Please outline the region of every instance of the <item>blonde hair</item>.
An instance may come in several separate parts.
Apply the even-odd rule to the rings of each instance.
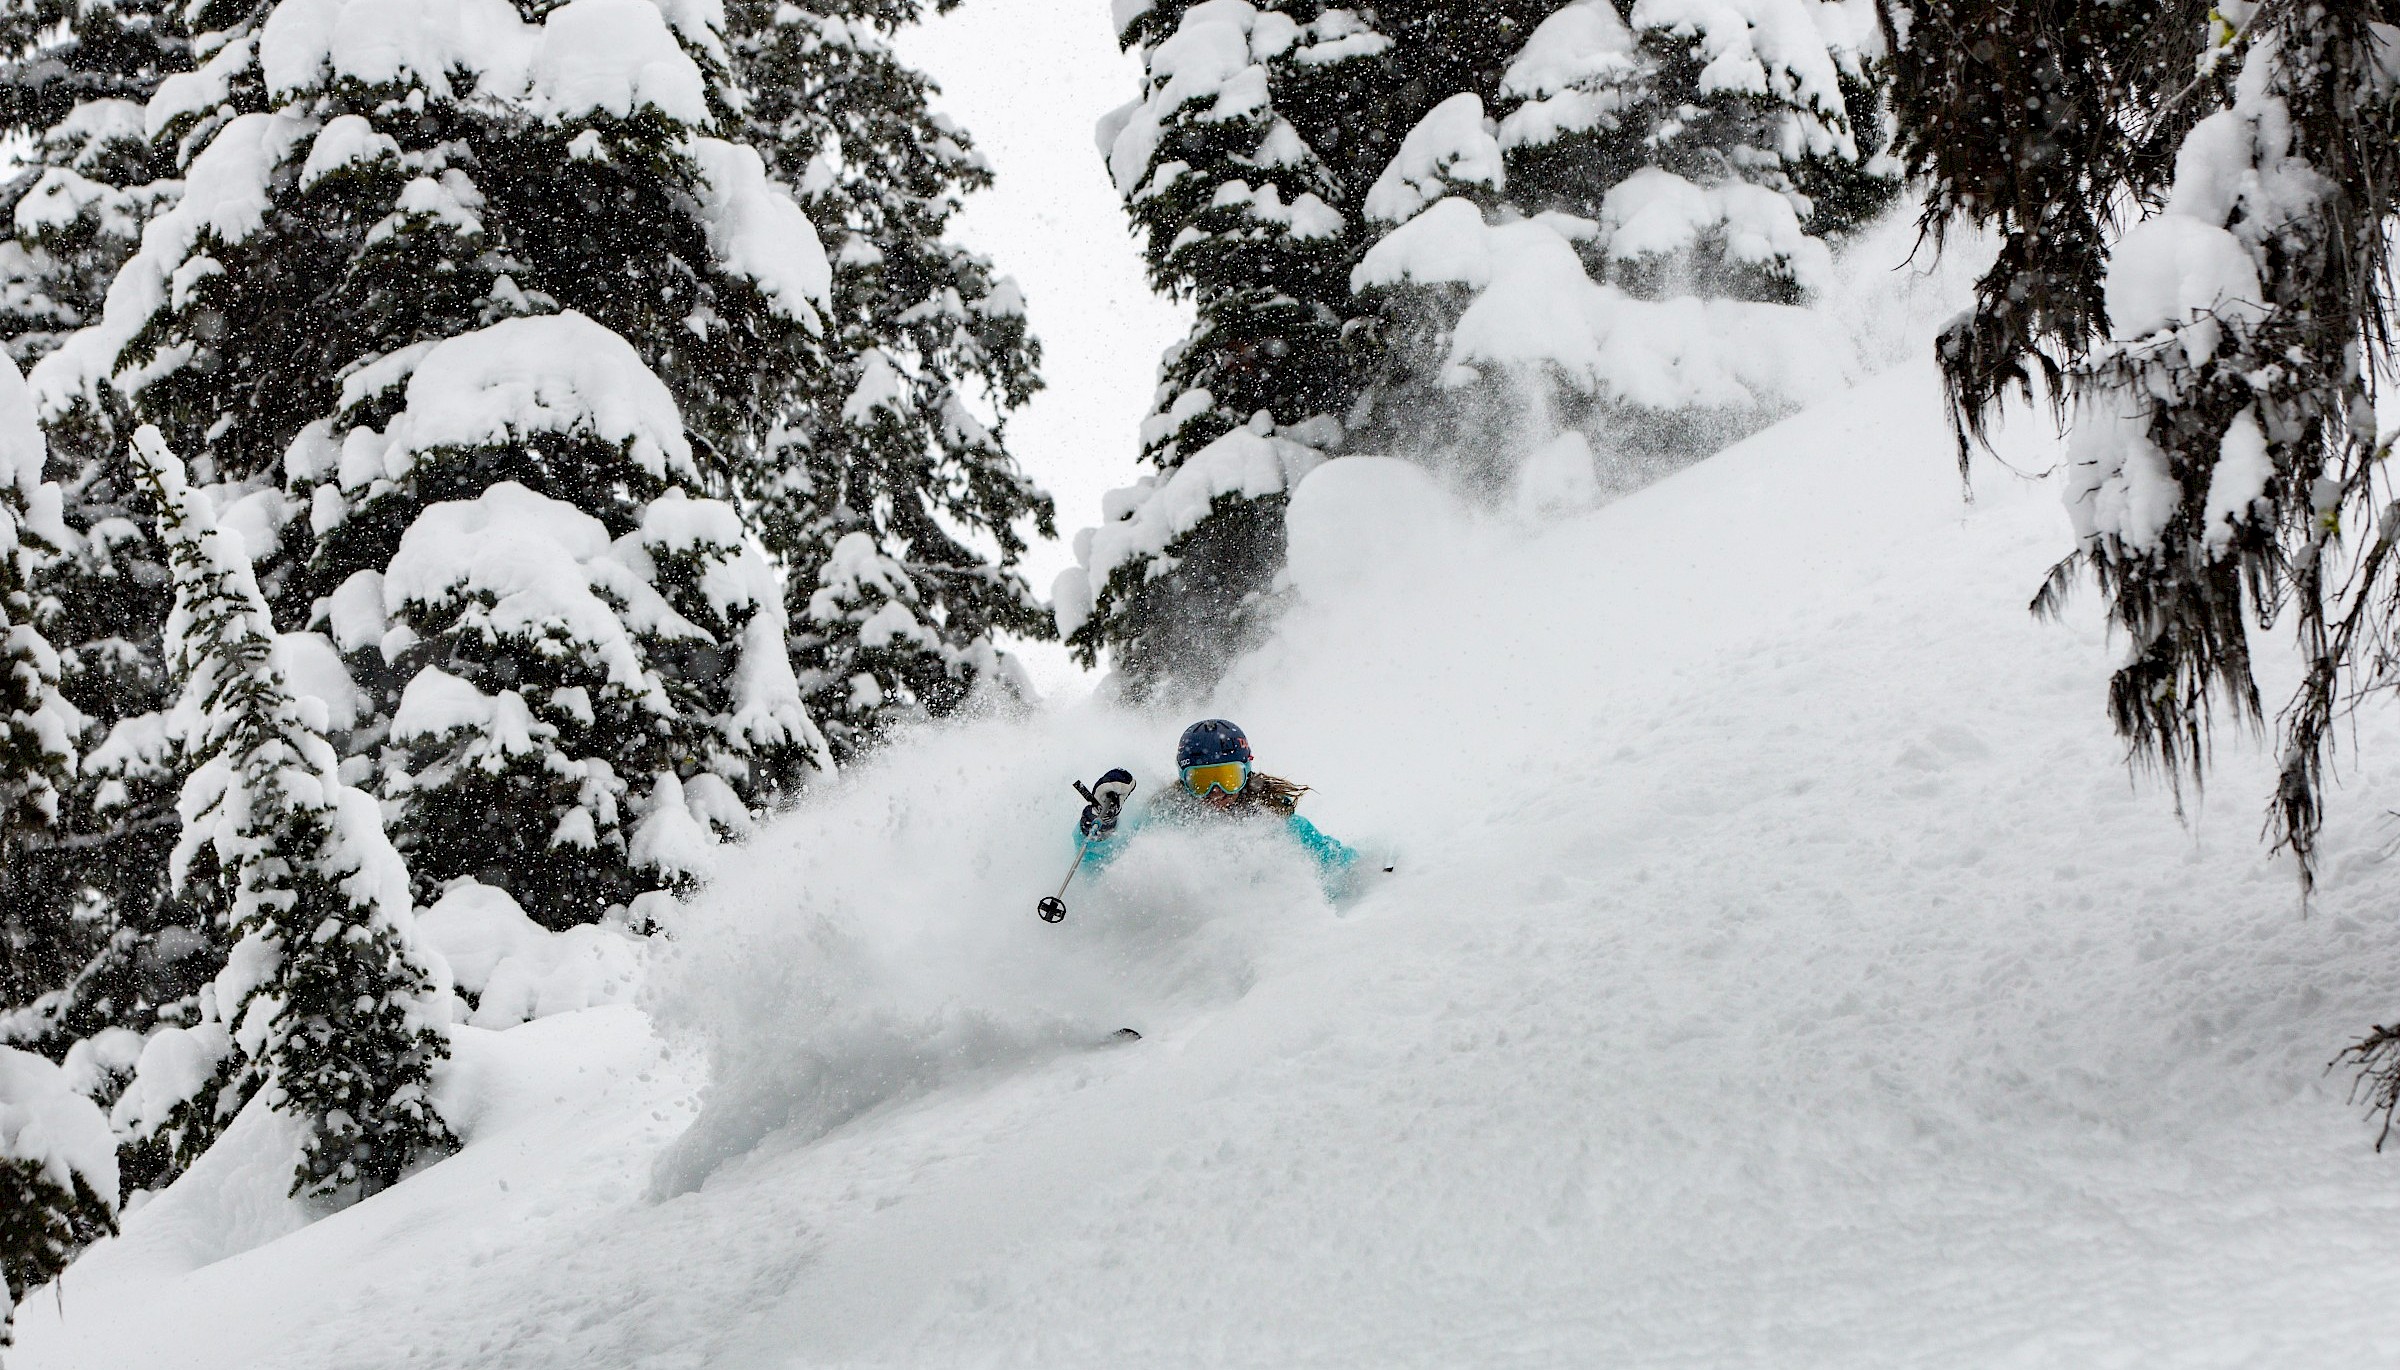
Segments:
[[[1288,816],[1295,812],[1300,798],[1310,787],[1253,770],[1239,797],[1244,806],[1253,805],[1271,810],[1281,815]]]

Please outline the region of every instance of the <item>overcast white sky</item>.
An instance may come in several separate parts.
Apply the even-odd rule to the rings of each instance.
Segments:
[[[1185,330],[1188,313],[1147,290],[1138,255],[1093,140],[1096,119],[1136,93],[1140,67],[1115,47],[1105,0],[968,0],[960,9],[901,36],[900,52],[943,88],[935,106],[962,123],[997,170],[997,186],[972,200],[955,224],[955,235],[1016,277],[1025,289],[1049,387],[1010,422],[1009,445],[1023,464],[1057,499],[1061,541],[1034,548],[1028,576],[1046,599],[1054,576],[1073,561],[1066,539],[1097,520],[1101,493],[1134,480],[1138,424],[1147,411],[1160,352]],[[1089,685],[1058,648],[1035,645],[1022,652],[1044,692],[1077,691]]]

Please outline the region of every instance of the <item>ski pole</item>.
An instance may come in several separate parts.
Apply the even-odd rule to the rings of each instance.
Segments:
[[[1101,798],[1079,780],[1071,782],[1075,790],[1104,820],[1111,822],[1124,792],[1129,792],[1132,787],[1131,778],[1119,770],[1103,777],[1102,789],[1109,793],[1111,802],[1104,804]],[[1067,909],[1063,902],[1063,895],[1082,865],[1095,834],[1090,831],[1084,831],[1075,861],[1055,895],[1042,899],[1037,906],[1038,915],[1046,922],[1059,923],[1066,917]],[[1109,783],[1122,777],[1123,790],[1109,790]]]
[[[1087,833],[1083,838],[1074,862],[1056,895],[1043,898],[1037,906],[1038,915],[1046,922],[1055,923],[1062,922],[1068,912],[1063,901],[1063,895],[1080,867],[1090,844],[1090,837]]]
[[[1075,882],[1075,871],[1082,869],[1082,861],[1092,850],[1092,842],[1116,831],[1116,815],[1126,804],[1126,794],[1133,794],[1133,776],[1125,770],[1112,770],[1099,778],[1099,795],[1080,780],[1074,780],[1075,790],[1091,808],[1085,810],[1085,826],[1082,830],[1082,845],[1075,847],[1075,863],[1066,870],[1066,881],[1058,881],[1058,892],[1035,906],[1046,925],[1066,920],[1066,888]]]

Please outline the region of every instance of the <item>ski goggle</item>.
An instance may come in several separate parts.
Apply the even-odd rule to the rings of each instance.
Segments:
[[[1246,784],[1249,768],[1247,764],[1238,761],[1212,765],[1188,767],[1182,770],[1183,781],[1195,796],[1206,797],[1212,789],[1221,789],[1229,795],[1239,794]]]

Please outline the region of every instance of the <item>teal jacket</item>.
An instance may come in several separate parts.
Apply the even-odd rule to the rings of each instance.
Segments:
[[[1313,859],[1321,885],[1329,897],[1339,897],[1349,890],[1359,854],[1354,849],[1317,829],[1308,819],[1295,813],[1281,816],[1266,814],[1223,814],[1194,802],[1174,803],[1171,795],[1166,802],[1155,802],[1123,813],[1111,833],[1092,840],[1085,849],[1084,864],[1096,873],[1123,851],[1136,831],[1152,819],[1183,826],[1212,818],[1217,821],[1279,821],[1289,836]],[[1080,830],[1075,839],[1082,842]]]

